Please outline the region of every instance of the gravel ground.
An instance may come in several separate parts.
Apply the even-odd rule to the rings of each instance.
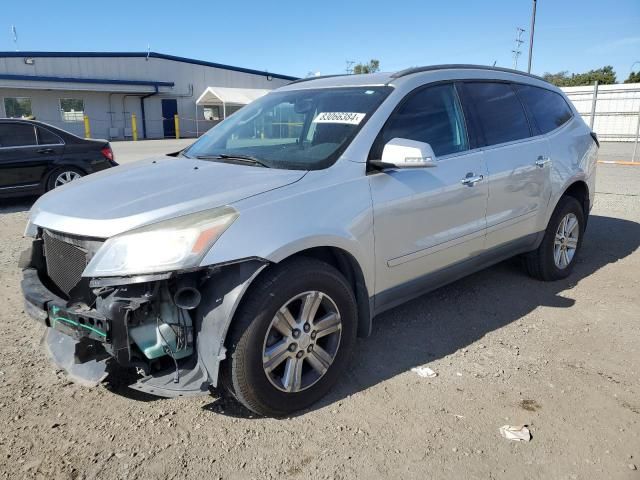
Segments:
[[[254,418],[232,401],[216,396],[171,400],[146,397],[115,384],[89,389],[71,383],[48,362],[39,343],[44,329],[25,315],[20,294],[17,257],[28,241],[21,238],[30,202],[6,200],[0,210],[0,392],[0,478],[336,478],[506,478],[513,479],[640,478],[640,299],[640,167],[600,166],[596,202],[575,273],[565,281],[544,284],[528,278],[514,261],[505,262],[422,297],[377,318],[371,338],[359,339],[352,364],[333,393],[314,408],[290,419]],[[528,424],[533,436],[529,443],[510,442],[499,435],[499,426]],[[421,378],[409,369],[426,364],[439,375],[434,378]]]

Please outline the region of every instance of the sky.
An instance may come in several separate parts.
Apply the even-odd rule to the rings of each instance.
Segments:
[[[354,0],[182,1],[125,1],[65,0],[58,2],[38,0],[0,0],[0,51],[16,50],[11,27],[15,25],[18,36],[17,49],[24,51],[146,51],[149,45],[152,51],[302,77],[317,72],[323,74],[344,73],[347,61],[365,62],[373,58],[380,60],[382,71],[394,71],[413,66],[447,63],[469,63],[512,67],[517,27],[525,29],[517,68],[526,70],[532,0],[439,0],[360,1]],[[640,60],[640,0],[538,0],[532,73],[567,71],[581,72],[612,64],[620,82],[627,78],[633,63]],[[639,62],[633,69],[640,70]]]

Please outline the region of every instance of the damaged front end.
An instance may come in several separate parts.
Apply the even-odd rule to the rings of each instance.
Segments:
[[[23,273],[22,287],[27,313],[46,325],[45,343],[53,361],[67,372],[74,381],[95,385],[107,376],[123,370],[108,368],[114,364],[135,369],[139,378],[129,387],[154,395],[167,397],[206,394],[211,386],[217,386],[218,366],[225,356],[224,338],[240,298],[253,278],[267,264],[260,260],[249,260],[229,265],[200,268],[181,271],[118,277],[90,278],[82,277],[82,273],[103,242],[99,239],[79,237],[41,229],[29,249],[20,260]]]

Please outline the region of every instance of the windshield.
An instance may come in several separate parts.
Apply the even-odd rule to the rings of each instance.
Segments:
[[[325,168],[333,164],[375,110],[391,91],[390,87],[359,87],[355,88],[336,88],[273,92],[244,107],[210,130],[184,152],[184,156],[219,161],[240,161],[271,168],[313,170]]]

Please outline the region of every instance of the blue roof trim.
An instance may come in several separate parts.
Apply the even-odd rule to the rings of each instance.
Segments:
[[[144,58],[149,57],[217,68],[263,76],[269,76],[285,80],[298,80],[298,77],[291,76],[246,68],[182,57],[154,52],[62,52],[22,51],[11,51],[9,52],[0,52],[0,58],[5,57],[14,58],[18,57],[65,58],[73,57],[88,58]]]
[[[5,74],[0,74],[0,80],[32,81],[51,82],[99,84],[128,85],[149,86],[158,87],[162,86],[167,87],[174,87],[174,82],[134,80],[101,79],[93,78],[62,77],[21,75]]]

